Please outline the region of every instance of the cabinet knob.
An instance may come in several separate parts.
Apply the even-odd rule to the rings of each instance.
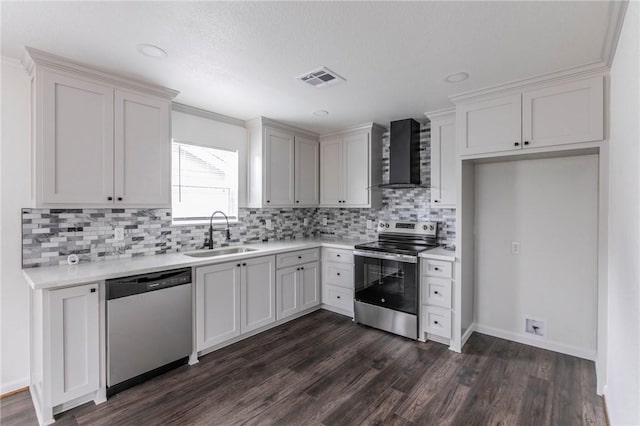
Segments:
[[[437,271],[441,270],[437,267],[434,267],[435,272],[436,271]]]
[[[515,142],[514,145],[514,146],[518,146],[521,144],[519,142]]]
[[[242,263],[242,266],[246,266],[247,264],[246,263]]]
[[[304,267],[299,268],[302,270],[304,270]]]
[[[122,201],[123,199],[123,197],[118,197],[117,199],[118,201]]]
[[[440,201],[438,200],[434,200],[434,203],[438,203]]]
[[[438,291],[434,291],[434,295],[435,293],[436,295],[440,293]]]
[[[270,203],[270,200],[267,200],[267,203]]]
[[[339,254],[335,255],[338,257],[341,257],[341,255]]]
[[[237,264],[237,267],[240,267],[241,265],[242,264]]]
[[[342,274],[338,273],[337,272],[337,276],[340,276]]]
[[[96,289],[95,288],[91,288],[90,291],[91,293],[95,293],[96,291]]]
[[[302,256],[298,256],[298,259],[302,259]]]
[[[524,144],[525,145],[529,145],[529,141],[525,141]]]
[[[112,201],[113,199],[114,198],[110,196],[106,199],[108,199],[108,201]]]
[[[299,203],[299,200],[296,200],[296,203]]]
[[[341,297],[342,296],[337,296],[337,299],[340,299]]]
[[[439,324],[438,321],[434,321],[434,325],[435,323],[436,325]]]
[[[295,270],[299,271],[301,269],[299,267]]]

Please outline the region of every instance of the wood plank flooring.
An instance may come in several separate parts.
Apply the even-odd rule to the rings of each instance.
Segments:
[[[355,324],[349,318],[321,310],[203,357],[198,365],[183,367],[116,395],[100,406],[89,403],[58,416],[56,425],[361,425],[605,425],[603,402],[595,393],[595,371],[593,362],[475,333],[464,348],[464,353],[457,354],[436,343],[421,343]],[[28,391],[1,400],[0,423],[4,426],[37,424]]]

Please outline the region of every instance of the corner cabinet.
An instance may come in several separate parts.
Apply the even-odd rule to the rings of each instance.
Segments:
[[[456,208],[456,171],[457,167],[456,146],[455,109],[454,108],[424,114],[430,119],[431,125],[431,193],[431,208]]]
[[[247,333],[276,321],[275,306],[275,256],[267,256],[196,268],[196,350],[201,351],[214,347],[242,334]]]
[[[167,89],[127,80],[28,48],[27,70],[31,74],[33,142],[33,205],[39,207],[170,207],[170,105],[177,92]]]
[[[317,135],[302,130],[289,127],[266,118],[261,117],[247,122],[249,145],[248,172],[248,206],[257,208],[272,207],[302,207],[317,206],[319,198],[319,151]]]
[[[379,208],[381,205],[382,193],[374,188],[381,183],[382,175],[382,136],[385,129],[374,122],[363,126],[337,133],[321,136],[320,141],[320,206],[329,207]]]
[[[50,290],[31,290],[31,393],[40,425],[54,423],[54,415],[73,407],[91,400],[97,403],[107,400],[104,387],[100,382],[101,363],[100,358],[101,341],[105,337],[100,324],[101,314],[98,283]]]
[[[456,107],[456,116],[458,151],[460,156],[509,151],[517,151],[569,144],[600,141],[604,139],[604,98],[603,75],[587,78],[568,79],[561,83],[549,83],[528,87],[524,90],[515,90],[503,95],[490,94],[471,98],[453,97]]]

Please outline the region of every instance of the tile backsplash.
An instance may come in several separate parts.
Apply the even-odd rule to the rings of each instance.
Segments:
[[[171,209],[22,209],[23,238],[22,242],[23,264],[24,268],[65,264],[68,254],[76,253],[82,262],[152,255],[202,248],[208,235],[208,225],[171,225]],[[440,244],[452,246],[455,240],[455,209],[429,209],[430,192],[428,188],[407,189],[383,190],[383,200],[381,209],[306,208],[302,209],[239,209],[239,222],[231,225],[231,241],[227,242],[223,231],[214,229],[214,245],[218,247],[223,245],[324,236],[376,239],[376,220],[429,220],[441,222],[437,240]],[[430,166],[429,125],[421,127],[421,172],[423,184],[429,185]],[[388,182],[388,133],[383,139],[383,182]],[[125,228],[124,240],[117,241],[114,237],[114,227]],[[367,220],[372,220],[374,227],[367,229]],[[267,220],[271,221],[272,229],[266,230]],[[324,218],[327,224],[322,226]]]

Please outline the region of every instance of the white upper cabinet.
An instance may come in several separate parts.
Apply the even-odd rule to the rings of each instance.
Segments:
[[[328,207],[345,207],[372,208],[379,207],[381,203],[381,191],[374,188],[381,183],[382,175],[382,135],[384,128],[373,123],[358,128],[321,137],[320,146],[320,205]]]
[[[319,169],[320,165],[319,158],[319,144],[317,140],[310,139],[302,137],[295,137],[295,204],[298,206],[317,206],[319,202]]]
[[[521,135],[521,95],[517,94],[461,105],[457,108],[458,138],[460,155],[472,154],[520,149]]]
[[[36,195],[38,204],[85,204],[89,205],[104,204],[113,194],[113,168],[114,156],[113,133],[114,118],[113,105],[113,89],[104,85],[80,80],[52,72],[43,74],[41,80],[41,103],[35,113],[37,119],[34,154],[40,171],[36,177]]]
[[[455,109],[450,109],[426,114],[431,123],[431,208],[456,208],[456,146]]]
[[[318,175],[319,165],[318,140],[316,135],[302,130],[289,127],[266,118],[261,117],[247,122],[249,148],[248,163],[248,179],[247,206],[256,208],[269,207],[306,207],[318,205],[319,193]]]
[[[456,116],[458,154],[462,156],[498,152],[526,150],[572,144],[599,141],[604,140],[604,99],[603,76],[599,75],[595,77],[571,79],[561,83],[544,82],[524,88],[511,90],[510,94],[497,97],[491,94],[464,99],[453,97],[457,103]]]
[[[265,127],[264,132],[265,167],[264,192],[267,205],[273,207],[285,207],[293,205],[294,199],[294,136],[275,129]]]
[[[168,137],[170,130],[170,109],[167,101],[118,90],[115,91],[115,198],[116,204],[126,203],[145,204],[152,206],[170,205],[170,141]]]
[[[555,145],[602,140],[604,135],[603,126],[603,95],[603,77],[597,77],[571,83],[524,92],[522,98],[523,125],[522,130],[524,147],[532,148]]]
[[[37,50],[29,49],[27,69],[32,78],[33,168],[33,199],[35,207],[108,207],[121,206],[170,207],[170,101],[178,93],[164,88],[130,80],[104,73]]]

